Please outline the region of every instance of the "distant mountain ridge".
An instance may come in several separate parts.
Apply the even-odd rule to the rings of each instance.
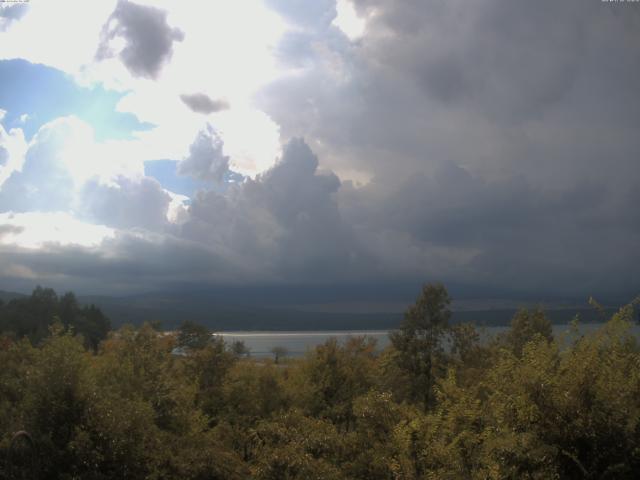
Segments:
[[[403,308],[399,301],[395,310],[365,312],[346,308],[342,311],[332,303],[323,310],[322,305],[312,304],[312,308],[305,308],[304,304],[286,302],[266,303],[264,298],[251,299],[241,302],[240,298],[199,292],[182,294],[178,293],[151,293],[137,296],[119,297],[87,296],[78,298],[82,303],[93,303],[100,307],[116,326],[128,323],[139,324],[145,321],[158,321],[164,329],[173,329],[186,320],[197,322],[217,331],[260,330],[284,331],[289,330],[373,330],[392,329],[398,326],[403,317],[404,311],[412,302],[408,300]],[[460,310],[453,309],[452,322],[471,322],[481,325],[508,325],[517,309],[514,302],[507,304],[495,303],[496,307],[492,309],[492,304],[478,302],[479,306],[473,309],[474,302],[465,302]],[[604,320],[597,311],[587,306],[554,305],[545,309],[552,323],[568,323],[578,314],[582,322],[589,323]],[[608,307],[604,312],[609,316],[616,310]],[[528,307],[534,306],[531,302],[522,305]]]
[[[276,291],[268,289],[213,289],[209,291],[159,292],[125,296],[79,295],[78,299],[81,304],[95,304],[108,316],[115,328],[125,324],[139,325],[146,321],[157,322],[165,329],[174,329],[186,320],[197,322],[217,331],[260,330],[282,331],[291,330],[309,331],[316,330],[383,330],[396,328],[403,318],[404,310],[413,302],[409,299],[403,301],[393,295],[383,298],[378,309],[375,302],[360,299],[356,309],[353,302],[344,302],[341,294],[322,291],[311,293],[294,289],[288,295],[282,290]],[[477,299],[454,301],[452,323],[467,322],[489,326],[508,325],[519,306],[530,308],[536,306],[536,302],[526,302]],[[547,305],[545,309],[552,323],[568,323],[578,314],[582,322],[589,323],[603,320],[599,313],[585,304],[566,304],[558,302]],[[23,298],[28,295],[16,292],[0,291],[0,300],[7,302],[15,298]],[[326,293],[330,293],[326,303],[317,302]],[[605,312],[608,317],[614,312],[615,308],[606,308]]]
[[[23,298],[29,296],[24,294],[15,292],[7,291],[0,290],[0,301],[7,302],[13,299],[19,298]]]

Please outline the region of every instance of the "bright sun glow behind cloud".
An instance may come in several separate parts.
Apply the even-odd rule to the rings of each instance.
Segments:
[[[100,225],[87,224],[76,219],[67,212],[58,212],[46,213],[40,212],[30,212],[26,213],[0,213],[0,223],[5,231],[0,234],[0,244],[10,245],[15,244],[23,248],[37,249],[50,245],[77,245],[86,247],[97,246],[106,238],[113,237],[114,233],[113,229]]]
[[[63,3],[39,0],[29,1],[29,9],[26,15],[4,32],[0,32],[0,58],[23,58],[33,63],[40,63],[55,67],[68,73],[77,74],[82,66],[92,61],[102,24],[116,5],[116,0],[108,0],[96,2],[88,2],[84,0],[67,0]]]
[[[180,39],[173,42],[171,55],[160,70],[158,78],[151,79],[133,75],[123,64],[118,54],[126,43],[121,35],[113,38],[109,46],[116,55],[100,61],[95,58],[101,29],[118,2],[82,2],[65,4],[65,10],[84,20],[70,23],[61,31],[58,23],[50,21],[59,11],[59,5],[42,1],[31,1],[27,15],[7,32],[0,32],[0,58],[23,58],[55,67],[72,75],[80,84],[89,86],[98,84],[127,93],[117,105],[118,111],[134,114],[139,120],[155,125],[153,130],[135,133],[133,142],[119,142],[117,149],[120,156],[139,156],[136,161],[184,157],[198,132],[207,121],[217,129],[224,143],[225,154],[229,155],[231,167],[240,173],[253,177],[271,166],[280,154],[279,127],[253,104],[252,97],[259,88],[278,76],[279,72],[273,53],[275,46],[287,27],[282,18],[258,0],[235,2],[165,1],[136,1],[136,4],[165,10],[167,25],[180,32]],[[191,111],[180,99],[181,94],[204,94],[229,105],[227,109],[207,115]],[[86,164],[79,161],[76,167],[85,171]],[[81,150],[91,150],[84,141]],[[93,125],[99,135],[101,125]],[[87,172],[83,171],[76,174],[86,176]],[[53,27],[57,31],[48,33]]]
[[[428,277],[471,285],[476,282],[520,292],[554,278],[571,292],[600,283],[610,290],[613,279],[627,291],[639,251],[640,229],[632,206],[639,203],[637,151],[637,47],[640,42],[640,17],[603,11],[624,8],[599,2],[555,2],[552,9],[529,8],[502,1],[258,0],[224,1],[182,0],[28,0],[19,5],[0,1],[0,288],[27,274],[43,284],[53,275],[86,288],[86,281],[116,289],[225,284],[341,284],[376,278],[406,284]],[[603,38],[619,47],[614,57]]]
[[[128,138],[98,140],[106,127],[100,123],[100,114],[90,124],[72,112],[41,124],[29,141],[25,140],[22,124],[37,113],[31,111],[11,112],[22,116],[12,129],[0,125],[0,188],[14,174],[18,175],[29,161],[29,177],[13,178],[13,188],[24,188],[28,195],[44,195],[57,179],[53,178],[42,184],[35,183],[34,174],[45,166],[68,180],[62,193],[72,200],[62,207],[40,202],[38,208],[55,210],[21,212],[10,208],[0,212],[0,244],[35,249],[50,245],[97,246],[116,231],[101,224],[100,219],[88,217],[84,203],[94,189],[114,195],[134,195],[133,188],[159,188],[156,199],[168,194],[170,201],[165,214],[170,223],[179,222],[189,199],[144,180],[144,162],[162,159],[181,160],[186,157],[199,131],[209,124],[221,139],[231,170],[253,178],[272,167],[281,154],[280,127],[269,116],[253,104],[254,93],[281,75],[275,53],[279,41],[290,26],[261,0],[246,0],[242,2],[214,2],[153,0],[89,2],[74,0],[65,3],[64,14],[83,19],[78,22],[68,22],[60,29],[60,5],[47,1],[33,0],[22,19],[0,33],[0,59],[19,58],[63,71],[79,86],[90,89],[96,86],[123,93],[116,107],[117,112],[130,113],[153,128],[132,132]],[[137,74],[126,65],[120,53],[136,39],[127,38],[127,28],[121,28],[108,41],[108,56],[97,55],[106,22],[120,21],[114,16],[120,7],[137,15],[159,9],[160,24],[136,25],[136,32],[149,28],[168,28],[178,32],[156,74],[151,77]],[[192,110],[181,97],[196,94],[205,96],[223,107],[203,113]]]
[[[18,129],[11,129],[8,133],[0,123],[0,153],[3,157],[0,163],[0,188],[11,175],[15,171],[19,171],[22,167],[27,146],[22,130]],[[4,113],[0,109],[0,122]]]
[[[336,9],[337,7],[337,15],[333,22],[334,25],[341,29],[350,40],[356,40],[362,36],[365,30],[367,20],[359,16],[353,4],[350,0],[337,0]]]
[[[187,91],[201,91],[215,98],[224,98],[233,106],[246,107],[256,89],[275,77],[278,73],[272,52],[278,40],[285,30],[286,26],[279,16],[265,8],[260,0],[247,0],[242,2],[181,2],[179,7],[173,2],[166,3],[171,12],[170,20],[187,32],[183,41],[176,45],[172,63],[163,80]]]
[[[269,117],[252,106],[252,96],[258,88],[276,77],[278,73],[272,50],[286,27],[279,16],[265,8],[261,1],[253,0],[243,3],[191,2],[168,2],[159,4],[170,12],[167,20],[187,33],[182,41],[175,44],[171,62],[162,73],[161,79],[157,83],[132,78],[120,68],[115,68],[109,73],[120,76],[117,80],[132,87],[132,91],[124,97],[118,106],[119,111],[134,113],[140,119],[157,125],[156,130],[140,134],[138,138],[153,151],[160,150],[147,158],[180,158],[184,156],[197,131],[203,126],[205,118],[200,114],[190,111],[179,99],[182,94],[202,93],[216,100],[223,100],[230,108],[207,115],[209,121],[218,131],[224,143],[225,154],[230,156],[230,167],[240,173],[253,177],[270,167],[280,154],[279,128]]]

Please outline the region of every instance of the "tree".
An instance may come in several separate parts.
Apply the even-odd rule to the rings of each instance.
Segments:
[[[76,297],[71,291],[58,298],[54,290],[37,286],[30,297],[13,299],[6,305],[0,307],[0,330],[10,332],[19,337],[27,336],[34,343],[38,343],[48,336],[50,324],[57,318],[65,328],[71,327],[73,332],[83,336],[86,344],[95,351],[101,341],[105,339],[111,327],[109,320],[96,305],[80,306]]]
[[[87,355],[79,338],[64,330],[61,324],[54,324],[51,328],[51,334],[37,351],[24,394],[23,413],[24,429],[32,435],[37,447],[43,472],[41,478],[62,478],[74,462],[73,455],[69,445],[83,421],[89,404],[90,380],[88,373]]]
[[[184,321],[179,328],[178,333],[177,345],[180,347],[193,350],[199,350],[205,348],[211,341],[211,334],[208,329],[204,326],[191,321]]]
[[[203,412],[212,417],[218,414],[224,401],[222,391],[224,380],[229,370],[237,360],[235,356],[225,348],[224,340],[219,336],[214,336],[204,348],[193,351],[186,359],[186,376],[195,379],[197,386],[196,400]]]
[[[245,356],[249,357],[250,353],[250,349],[245,345],[244,341],[240,340],[237,340],[231,343],[231,352],[238,357]]]
[[[473,324],[467,323],[462,323],[451,327],[450,332],[451,352],[451,356],[462,364],[471,364],[477,355],[479,347],[480,336]]]
[[[83,335],[87,345],[95,351],[98,347],[99,343],[106,338],[111,327],[110,321],[102,312],[99,308],[92,304],[84,307],[78,311],[73,323],[75,333]]]
[[[294,393],[294,397],[298,399],[299,406],[315,416],[329,419],[338,427],[348,431],[352,426],[355,420],[353,412],[353,403],[356,398],[366,393],[373,385],[374,360],[375,340],[369,337],[351,337],[342,346],[335,337],[331,337],[323,344],[316,347],[314,351],[310,352],[300,365],[301,381]]]
[[[339,469],[331,460],[338,456],[341,449],[344,436],[338,434],[334,426],[327,420],[312,418],[302,415],[298,410],[293,410],[271,420],[266,420],[260,423],[256,429],[257,438],[261,440],[256,446],[255,459],[252,463],[252,478],[259,480],[282,480],[333,479],[338,480],[344,478]]]
[[[531,311],[524,309],[519,310],[514,316],[511,323],[511,328],[500,340],[508,345],[516,356],[521,356],[525,345],[529,342],[535,339],[536,336],[540,336],[550,342],[553,341],[552,326],[541,307]]]
[[[405,312],[404,320],[399,329],[390,335],[391,342],[397,353],[397,361],[399,366],[410,378],[412,399],[421,402],[427,411],[432,402],[432,393],[434,382],[434,362],[442,353],[441,339],[448,328],[448,322],[451,315],[449,308],[451,300],[443,284],[424,284],[421,294],[417,299],[415,304]]]
[[[287,348],[282,346],[276,346],[271,349],[271,353],[275,356],[274,357],[275,364],[279,364],[280,360],[287,356],[289,352]]]

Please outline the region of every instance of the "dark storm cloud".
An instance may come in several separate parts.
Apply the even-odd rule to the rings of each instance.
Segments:
[[[408,8],[407,4],[391,9],[376,5],[376,11],[380,12],[375,21],[392,30],[395,38],[392,42],[380,41],[378,54],[385,63],[411,75],[428,96],[442,102],[462,104],[464,108],[473,108],[495,120],[520,121],[540,113],[548,106],[560,101],[574,83],[580,66],[586,54],[585,30],[590,15],[576,10],[591,10],[581,2],[488,2],[483,5],[470,5],[455,1],[445,7],[429,1],[420,8]]]
[[[119,181],[110,186],[90,182],[80,198],[85,219],[123,229],[99,248],[51,247],[38,251],[5,247],[0,263],[4,279],[12,275],[55,277],[60,271],[78,283],[95,281],[97,271],[106,285],[124,287],[144,282],[147,289],[176,282],[199,284],[339,284],[368,281],[390,284],[434,280],[518,291],[583,294],[640,288],[634,269],[640,259],[639,168],[640,136],[640,9],[633,4],[610,4],[597,1],[535,2],[402,1],[356,0],[356,7],[369,20],[363,37],[353,43],[330,22],[335,17],[335,2],[306,2],[273,0],[268,3],[295,27],[279,42],[276,54],[281,66],[294,69],[257,93],[254,100],[280,127],[286,143],[281,160],[266,173],[220,190],[199,191],[175,224],[165,220],[170,197],[153,180]],[[170,54],[175,31],[167,26],[165,14],[155,9],[120,2],[105,37],[124,36],[136,57],[156,58],[148,64],[138,60],[138,72],[154,77]],[[22,174],[15,174],[0,191],[0,207],[20,211],[22,199],[40,190],[49,201],[35,204],[38,209],[69,209],[64,172],[36,152],[47,147],[44,131],[30,149]],[[228,170],[229,160],[213,127],[199,133],[178,171],[208,181],[220,180]],[[162,39],[149,52],[136,38],[146,31],[128,32],[123,8],[149,20]],[[208,97],[190,96],[181,99],[194,110],[206,114],[213,108]]]
[[[229,108],[229,104],[223,100],[214,100],[202,93],[196,93],[192,94],[184,94],[180,95],[180,99],[193,111],[197,113],[208,114],[219,111],[224,110]]]
[[[229,157],[223,154],[223,143],[216,131],[208,124],[203,130],[199,132],[196,138],[189,149],[189,153],[178,165],[178,173],[184,175],[190,175],[199,180],[220,182],[223,178],[224,174],[229,171]]]
[[[105,240],[99,248],[74,245],[48,245],[37,250],[10,246],[0,245],[0,272],[6,285],[18,284],[25,279],[34,278],[58,288],[70,288],[83,291],[122,292],[162,288],[171,282],[207,283],[243,281],[258,277],[228,255],[226,251],[183,240],[170,235],[156,235],[139,232],[134,234],[121,232],[111,239]]]
[[[343,162],[373,173],[387,174],[391,168],[423,169],[429,162],[447,160],[466,163],[499,163],[517,169],[538,155],[533,151],[545,142],[563,140],[563,133],[614,131],[640,122],[637,89],[638,41],[637,12],[617,13],[599,2],[508,2],[473,3],[455,2],[361,2],[372,14],[365,36],[357,46],[340,45],[333,41],[333,29],[326,29],[323,44],[339,58],[345,59],[346,81],[335,82],[329,62],[312,62],[307,72],[275,83],[260,96],[261,103],[280,125],[285,136],[305,134],[314,147],[316,138],[329,147],[317,152],[339,170],[337,148],[357,151]],[[299,63],[299,53],[292,44],[280,51]],[[528,133],[544,130],[546,138],[535,138]],[[302,37],[298,49],[308,44]],[[564,144],[575,143],[573,137]]]
[[[395,262],[400,263],[424,256],[429,260],[423,267],[423,273],[450,280],[471,282],[480,285],[535,291],[557,289],[565,293],[629,290],[635,287],[631,266],[640,260],[640,251],[636,246],[640,240],[639,221],[630,219],[630,196],[634,191],[617,192],[615,188],[598,183],[580,183],[560,189],[537,187],[521,176],[488,182],[450,163],[438,167],[433,175],[416,175],[391,189],[372,183],[361,189],[343,189],[341,202],[344,219],[369,234],[361,239],[366,246],[370,240],[372,248],[381,248],[380,257],[395,255]],[[621,208],[625,218],[620,218],[615,212]],[[393,232],[381,240],[383,232]]]
[[[202,192],[194,199],[190,209],[190,218],[182,227],[182,233],[188,239],[206,244],[224,244],[276,281],[305,281],[311,283],[333,279],[338,275],[348,280],[363,273],[366,258],[349,225],[342,220],[335,197],[340,184],[335,174],[318,172],[318,160],[303,140],[295,139],[286,144],[281,161],[263,175],[230,188],[224,195],[213,191]]]
[[[116,53],[112,51],[110,42],[117,38],[124,38],[126,45],[119,54],[120,59],[133,75],[156,79],[162,67],[171,57],[173,50],[173,42],[182,41],[184,37],[183,32],[178,29],[170,27],[167,22],[167,13],[154,7],[141,5],[125,0],[120,0],[116,8],[103,28],[96,58],[100,60],[113,57]]]
[[[304,134],[327,167],[350,176],[359,171],[373,180],[364,188],[355,188],[345,181],[338,193],[338,203],[346,223],[367,234],[360,239],[385,265],[384,272],[405,275],[434,273],[443,278],[496,285],[535,288],[542,284],[565,291],[594,288],[640,287],[629,273],[640,255],[637,244],[640,219],[633,207],[637,193],[639,138],[634,132],[640,125],[640,10],[630,4],[614,6],[599,2],[446,2],[357,0],[357,9],[369,18],[364,37],[355,44],[337,43],[333,27],[313,34],[313,50],[308,35],[297,33],[280,46],[280,56],[304,71],[297,75],[281,79],[262,91],[258,101],[280,125],[284,136]],[[316,55],[318,42],[341,62],[341,75],[336,76],[336,64]]]

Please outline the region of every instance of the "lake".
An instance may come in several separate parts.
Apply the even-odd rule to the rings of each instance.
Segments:
[[[217,332],[228,344],[238,340],[243,341],[253,357],[267,357],[272,355],[271,349],[275,347],[283,347],[287,349],[289,357],[301,357],[309,350],[323,343],[330,338],[334,337],[343,342],[351,337],[366,335],[375,339],[379,349],[384,349],[389,343],[388,330],[360,330],[356,331],[285,331],[278,332],[270,331],[242,331]],[[488,338],[506,330],[506,326],[477,327],[483,338]],[[596,330],[603,324],[591,323],[580,324],[580,330],[584,335]],[[557,337],[569,329],[569,324],[555,324],[553,328],[553,333]],[[637,336],[640,335],[640,326],[634,325],[633,330]]]

